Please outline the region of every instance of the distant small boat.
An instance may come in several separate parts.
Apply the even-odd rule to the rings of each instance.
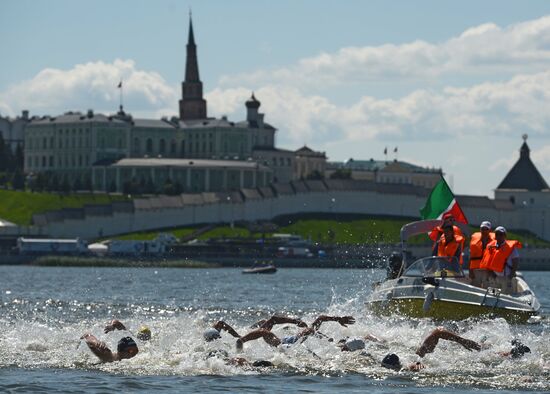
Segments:
[[[244,274],[272,274],[277,272],[277,268],[272,264],[263,264],[259,265],[255,265],[250,268],[246,269],[245,269],[241,272]]]

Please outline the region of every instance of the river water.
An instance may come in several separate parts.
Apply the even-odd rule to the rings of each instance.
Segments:
[[[396,317],[382,318],[372,316],[364,306],[373,282],[383,279],[382,270],[280,269],[275,275],[242,275],[240,269],[71,268],[14,266],[0,266],[0,392],[156,392],[341,392],[405,393],[452,392],[474,389],[478,392],[546,392],[550,391],[550,361],[549,320],[546,316],[540,324],[513,326],[500,319],[460,322],[451,327],[472,340],[483,338],[488,347],[480,352],[469,352],[455,344],[442,341],[436,350],[423,359],[426,369],[420,372],[393,372],[380,366],[380,361],[386,353],[397,353],[404,362],[416,362],[415,349],[436,325],[428,320],[413,320]],[[373,334],[386,341],[380,344],[369,344],[364,354],[340,352],[334,344],[322,338],[311,338],[302,344],[285,349],[271,348],[261,340],[247,343],[242,354],[235,353],[235,339],[224,332],[221,340],[206,344],[202,339],[203,330],[219,319],[227,321],[242,335],[252,323],[273,313],[289,314],[311,322],[319,313],[356,316],[356,324],[345,328],[333,322],[324,323],[321,332],[336,339]],[[102,365],[78,338],[85,332],[91,332],[114,348],[121,337],[134,334],[142,323],[152,328],[153,338],[149,343],[138,342],[141,351],[133,359]],[[550,305],[550,272],[526,272],[525,277],[543,305]],[[241,356],[250,361],[268,360],[276,365],[272,368],[256,368],[227,365],[223,358],[207,357],[208,352],[222,348],[230,356]],[[508,349],[512,338],[519,338],[533,350],[522,359],[513,361],[497,354]],[[102,333],[106,322],[116,317],[125,323],[130,332]],[[297,327],[277,326],[273,331],[280,336],[294,334]]]

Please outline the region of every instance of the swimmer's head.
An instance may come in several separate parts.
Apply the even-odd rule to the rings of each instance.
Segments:
[[[137,338],[143,341],[146,341],[151,339],[151,330],[146,326],[144,325],[139,328],[139,329],[136,336],[137,336]]]
[[[206,356],[207,360],[209,358],[228,358],[229,356],[228,352],[222,349],[216,349],[218,350],[213,350],[209,352]]]
[[[341,351],[348,351],[352,352],[357,350],[361,350],[365,348],[365,341],[361,339],[357,338],[355,338],[351,339],[343,340],[339,341],[338,345],[341,349]]]
[[[211,327],[211,328],[206,329],[203,334],[204,339],[208,342],[221,338],[220,332],[214,328]]]
[[[525,353],[529,353],[531,352],[530,348],[522,343],[518,340],[515,339],[511,341],[512,346],[513,346],[510,352],[511,357],[514,358],[521,358]]]
[[[130,358],[134,356],[138,353],[138,348],[136,342],[130,337],[125,337],[121,339],[120,339],[117,345],[117,351],[121,359],[122,358]]]
[[[381,363],[382,366],[389,369],[397,370],[397,371],[401,369],[402,367],[399,357],[395,354],[387,354],[383,359]]]

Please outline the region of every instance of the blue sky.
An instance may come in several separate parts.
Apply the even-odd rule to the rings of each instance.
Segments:
[[[326,152],[331,160],[382,158],[384,147],[398,147],[398,158],[426,166],[442,167],[457,194],[491,194],[518,156],[522,133],[528,133],[533,159],[545,178],[550,181],[550,2],[470,1],[452,2],[430,1],[164,1],[41,1],[1,0],[0,9],[1,60],[0,65],[0,114],[13,116],[28,108],[33,115],[56,114],[70,110],[114,112],[118,104],[117,80],[125,80],[125,108],[137,117],[175,116],[184,72],[189,7],[192,8],[200,71],[211,117],[225,115],[238,121],[244,117],[244,100],[255,90],[268,122],[278,128],[278,146],[295,149],[304,144]]]

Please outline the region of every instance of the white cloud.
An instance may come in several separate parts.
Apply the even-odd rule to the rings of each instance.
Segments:
[[[32,79],[16,84],[4,92],[0,92],[0,110],[5,113],[13,115],[23,109],[29,109],[32,114],[57,114],[70,110],[84,110],[91,108],[105,112],[113,112],[118,109],[119,101],[119,90],[116,85],[123,79],[124,106],[133,113],[150,116],[160,111],[164,112],[171,107],[170,113],[174,114],[177,108],[177,94],[175,89],[167,84],[163,78],[157,73],[137,69],[133,60],[116,60],[112,63],[106,63],[101,61],[78,64],[69,70],[51,69],[45,69],[41,71]]]
[[[355,47],[345,47],[334,53],[321,53],[315,56],[299,60],[296,64],[271,70],[262,70],[252,73],[222,76],[219,81],[223,87],[246,85],[283,84],[311,88],[328,87],[366,81],[374,82],[404,80],[424,80],[431,84],[435,79],[446,75],[452,77],[475,74],[492,76],[496,73],[529,73],[542,71],[550,68],[550,16],[545,16],[538,19],[516,24],[501,28],[491,23],[484,24],[468,29],[458,36],[441,43],[431,43],[419,40],[399,45],[387,44],[377,46]]]
[[[550,145],[546,145],[541,147],[537,148],[531,150],[531,158],[532,160],[539,170],[543,171],[550,172]],[[547,179],[547,182],[550,181],[550,179]]]
[[[550,113],[546,110],[550,101],[550,70],[540,73],[517,76],[505,82],[481,84],[465,88],[448,87],[440,91],[426,90],[417,90],[403,97],[394,99],[377,99],[366,95],[350,106],[337,105],[323,96],[305,94],[301,90],[282,85],[266,85],[256,91],[256,96],[262,103],[261,110],[266,113],[266,120],[280,129],[283,140],[299,143],[311,142],[321,143],[345,139],[351,142],[363,142],[375,139],[408,140],[440,140],[470,136],[488,137],[493,136],[519,136],[525,132],[541,136],[545,135],[550,124]],[[236,117],[242,113],[244,101],[249,95],[250,90],[244,88],[218,89],[209,94],[210,110]]]

